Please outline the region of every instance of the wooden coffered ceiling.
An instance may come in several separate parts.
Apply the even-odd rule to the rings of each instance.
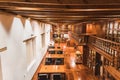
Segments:
[[[106,0],[97,0],[99,1],[93,0],[25,0],[24,2],[12,1],[0,1],[0,11],[8,12],[16,15],[20,15],[24,17],[30,18],[44,22],[56,24],[57,23],[61,23],[74,24],[84,22],[89,22],[93,21],[106,20],[116,18],[120,18],[120,0],[116,0],[116,2],[115,2],[112,0],[107,0],[109,4],[107,4]]]

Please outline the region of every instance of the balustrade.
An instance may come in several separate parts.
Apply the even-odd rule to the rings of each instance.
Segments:
[[[87,41],[87,39],[88,35],[86,34],[79,34],[70,32],[70,37],[74,40],[76,44],[81,45],[86,45]]]
[[[104,68],[103,75],[107,75],[105,79],[110,78],[112,79],[110,80],[113,80],[118,79],[116,80],[120,79],[118,76],[120,74],[120,73],[119,70],[120,72],[120,43],[109,40],[108,40],[94,36],[89,36],[88,40],[88,44],[91,45],[96,46],[94,47],[102,51],[103,52],[105,53],[101,53],[99,54],[103,54],[104,59],[103,64]],[[112,69],[114,69],[114,71],[112,72],[108,69],[106,68],[109,67]],[[119,73],[114,75],[115,74],[112,74],[116,72]],[[110,57],[108,56],[113,57],[109,59],[108,57]]]

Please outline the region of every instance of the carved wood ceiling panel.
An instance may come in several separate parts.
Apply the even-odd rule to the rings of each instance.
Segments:
[[[50,0],[49,1],[51,1],[51,3],[38,3],[37,0],[34,0],[34,2],[9,2],[0,1],[0,11],[8,12],[16,15],[20,15],[24,17],[29,17],[33,19],[45,22],[60,23],[65,23],[72,24],[84,22],[98,21],[101,20],[110,20],[115,18],[120,18],[120,4],[88,4],[89,2],[89,0],[64,0],[67,1],[63,4],[64,3],[57,3],[63,0]],[[77,4],[73,4],[72,1],[76,2]],[[56,3],[52,3],[53,2],[52,1],[56,1]],[[66,3],[69,1],[70,1],[70,4]],[[40,1],[40,2],[44,0],[38,0]],[[108,0],[111,2],[112,2],[112,0]],[[79,2],[82,4],[78,4]],[[48,1],[48,0],[45,0],[46,1]]]

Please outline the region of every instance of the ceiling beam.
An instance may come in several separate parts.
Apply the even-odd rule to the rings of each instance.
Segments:
[[[90,18],[120,18],[120,15],[101,15],[97,16],[99,15],[95,16],[97,15],[91,16],[64,16],[60,15],[62,16],[50,15],[52,16],[48,15],[25,15],[23,16],[29,17],[33,17],[47,19],[53,18],[58,19],[77,19],[75,20],[79,19]]]
[[[82,8],[78,9],[73,9],[59,8],[38,8],[24,7],[14,7],[8,6],[10,7],[0,7],[2,9],[4,9],[16,11],[42,11],[40,12],[45,11],[56,12],[54,11],[59,12],[67,12],[65,11],[70,12],[84,12],[82,11],[87,12],[91,12],[96,11],[94,12],[101,11],[120,11],[120,8],[113,8],[107,9],[109,8],[101,9],[96,9],[98,8],[94,9],[80,9]]]
[[[115,12],[111,11],[101,11],[103,12],[99,11],[86,12],[82,11],[84,12],[69,12],[65,11],[67,12],[61,12],[63,13],[55,11],[53,12],[48,11],[50,12],[46,11],[42,12],[44,11],[13,11],[13,10],[11,11],[18,14],[31,15],[64,15],[62,16],[67,15],[71,16],[69,15],[73,16],[74,15],[79,16],[88,15],[86,16],[97,15],[119,15],[120,13],[120,11],[113,11]]]
[[[33,0],[25,0],[25,2],[31,2]]]
[[[41,19],[41,18],[35,18],[33,17],[33,19],[41,20],[41,21],[49,21],[50,23],[52,20],[53,22],[79,22],[79,21],[94,21],[94,20],[105,20],[108,19],[108,18],[98,18],[98,19],[97,18],[86,18],[86,19],[78,19],[78,20],[72,20],[72,19],[68,19],[68,20],[60,20],[60,19],[54,19],[54,18],[53,19]],[[110,18],[109,18],[110,19]]]
[[[12,7],[14,11],[14,9],[23,10],[29,10],[27,11],[32,10],[42,10],[46,11],[44,10],[49,10],[53,11],[59,9],[57,10],[61,10],[65,11],[63,10],[70,11],[73,9],[73,11],[100,11],[107,10],[105,11],[114,10],[119,10],[120,9],[119,5],[120,6],[119,4],[59,4],[55,3],[57,4],[53,3],[38,3],[24,2],[10,2],[0,1],[0,8],[12,9]]]
[[[88,1],[87,0],[83,0],[84,4],[88,4]]]
[[[16,14],[21,15],[25,17],[29,17],[34,19],[48,22],[59,23],[76,23],[90,21],[94,21],[104,19],[102,20],[106,19],[115,18],[120,18],[120,9],[119,4],[65,4],[49,3],[42,3],[20,2],[6,2],[0,1],[0,10],[13,13],[14,14]]]
[[[53,7],[60,8],[76,8],[77,10],[77,8],[81,9],[79,8],[86,9],[90,9],[103,8],[111,8],[112,5],[112,8],[119,8],[119,4],[66,4],[52,3],[42,3],[28,2],[20,2],[10,1],[12,2],[6,1],[0,1],[0,7],[3,6],[7,6],[5,7],[9,6],[13,6],[16,7],[14,6],[23,7],[32,7],[37,8],[35,7],[39,8],[38,7],[44,8],[48,8],[48,6],[51,8],[55,8]],[[70,7],[65,7],[68,6]]]

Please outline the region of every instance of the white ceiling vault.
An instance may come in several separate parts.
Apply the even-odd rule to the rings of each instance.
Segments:
[[[20,15],[24,17],[30,18],[44,22],[51,23],[60,23],[73,24],[87,22],[103,20],[117,19],[120,18],[120,0],[8,0],[4,1],[0,0],[0,11],[5,12],[11,13],[16,15]]]

